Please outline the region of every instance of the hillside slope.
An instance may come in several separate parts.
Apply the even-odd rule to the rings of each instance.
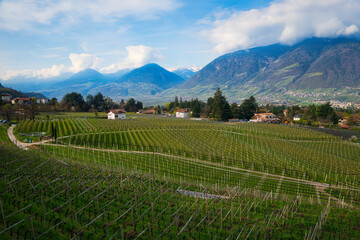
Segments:
[[[360,41],[355,39],[335,38],[337,39],[311,38],[292,46],[287,46],[278,44],[239,51],[221,56],[214,60],[185,82],[177,87],[161,93],[162,97],[174,95],[180,95],[185,97],[198,96],[202,99],[205,99],[213,94],[217,87],[221,88],[228,98],[235,101],[253,95],[260,99],[276,101],[311,101],[336,99],[354,101],[358,100],[360,89]]]
[[[136,69],[126,74],[117,81],[92,89],[89,93],[101,92],[105,95],[109,96],[116,99],[129,96],[136,97],[140,97],[144,96],[153,95],[162,91],[169,88],[174,87],[180,84],[185,81],[181,77],[171,72],[170,72],[156,64],[152,63]]]

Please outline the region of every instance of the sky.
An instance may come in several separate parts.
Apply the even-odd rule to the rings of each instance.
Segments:
[[[198,70],[220,55],[238,50],[278,43],[291,45],[310,37],[325,37],[352,36],[359,37],[360,29],[360,0],[190,0],[37,0],[0,0],[0,79],[8,81],[23,79],[39,78],[48,81],[65,73],[76,73],[90,67],[104,73],[112,73],[120,70],[139,67],[145,64],[154,62],[170,70],[182,67]]]

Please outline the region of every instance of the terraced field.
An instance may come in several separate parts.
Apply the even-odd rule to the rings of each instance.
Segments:
[[[57,141],[36,145],[29,151],[16,151],[5,135],[7,130],[0,130],[1,149],[0,156],[2,172],[0,201],[3,207],[0,235],[6,238],[24,238],[47,239],[51,238],[118,239],[175,239],[281,239],[359,239],[360,225],[360,147],[336,137],[308,129],[279,125],[243,123],[236,124],[131,115],[124,121],[85,117],[79,115],[73,116],[61,115],[55,118],[40,118],[35,121],[20,122],[15,129],[15,134],[57,131]]]

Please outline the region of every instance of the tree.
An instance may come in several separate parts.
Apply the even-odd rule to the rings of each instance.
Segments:
[[[124,108],[125,107],[125,103],[124,99],[121,99],[120,104],[120,108]]]
[[[35,116],[38,114],[39,114],[38,106],[34,103],[36,102],[31,102],[31,104],[27,105],[26,108],[27,115],[28,115],[30,119],[34,121],[35,120]]]
[[[70,109],[73,107],[74,107],[76,111],[86,111],[87,109],[87,105],[84,100],[81,94],[80,93],[72,92],[73,93],[69,93],[64,96],[61,102],[64,107],[68,109]]]
[[[3,105],[1,109],[1,114],[5,120],[6,119],[8,121],[10,121],[13,114],[13,110],[11,104],[7,103],[8,104]]]
[[[220,88],[218,88],[215,93],[214,97],[213,106],[213,111],[212,111],[214,118],[221,121],[225,121],[231,118],[232,117],[229,103],[227,102],[225,97],[223,96],[221,91]]]
[[[210,108],[211,110],[213,106],[214,98],[213,97],[209,97],[207,100],[207,104]]]
[[[131,112],[136,112],[141,109],[143,108],[143,106],[142,102],[138,101],[137,102],[134,98],[130,98],[126,103],[124,107],[126,111]]]
[[[201,112],[200,104],[198,99],[197,98],[194,100],[192,100],[192,105],[191,110],[192,108],[192,113],[193,117],[199,117]]]
[[[317,117],[316,111],[316,107],[313,103],[312,105],[310,105],[308,110],[307,112],[308,120],[313,121],[315,121]]]
[[[97,109],[100,112],[104,110],[105,108],[105,103],[104,96],[99,92],[93,97],[93,101],[92,104],[96,110]]]
[[[330,122],[334,124],[337,124],[339,119],[335,111],[331,106],[330,102],[328,102],[319,106],[318,107],[316,112],[318,117],[319,117],[319,120],[325,122]]]
[[[174,101],[174,106],[175,108],[179,107],[179,103],[178,98],[176,95]]]
[[[91,109],[95,108],[93,105],[94,99],[95,98],[91,95],[89,93],[86,97],[86,102],[89,108]]]
[[[240,118],[240,110],[237,104],[238,103],[233,102],[235,103],[232,103],[230,107],[232,114],[233,117],[236,118]]]
[[[243,118],[248,120],[252,118],[254,115],[258,106],[257,102],[256,104],[256,100],[252,95],[249,99],[245,99],[241,105],[240,104],[239,110],[240,114],[239,118]]]
[[[57,105],[55,104],[58,103],[57,98],[53,98],[48,101],[48,105],[53,106]]]
[[[107,111],[111,109],[114,109],[119,108],[119,104],[118,104],[111,99],[111,98],[107,96],[106,98],[105,96],[104,102],[105,102],[104,106],[104,110]]]

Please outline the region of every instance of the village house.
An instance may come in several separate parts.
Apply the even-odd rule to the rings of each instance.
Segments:
[[[183,108],[176,110],[176,117],[179,118],[189,118],[189,114],[190,110],[189,108]]]
[[[126,118],[126,111],[123,109],[113,109],[112,110],[111,109],[107,115],[109,120],[110,119],[116,119],[125,120]]]
[[[276,117],[277,116],[272,113],[258,113],[260,114],[255,114],[250,120],[250,122],[255,122],[260,123],[258,122],[271,123],[280,123],[280,119]]]
[[[156,111],[153,109],[149,109],[147,110],[140,110],[139,113],[146,114],[156,114]]]
[[[302,114],[297,114],[299,115],[295,115],[293,118],[294,121],[301,121],[299,120],[303,117]]]
[[[349,124],[348,123],[348,117],[343,117],[339,119],[338,123],[340,126],[345,125]]]
[[[12,95],[11,94],[3,93],[1,94],[1,98],[3,101],[10,102],[11,101]]]
[[[29,104],[31,103],[31,99],[30,97],[26,98],[22,98],[19,97],[15,98],[11,100],[12,104],[17,104],[24,105]]]
[[[48,103],[48,99],[46,98],[38,98],[40,99],[36,99],[36,103],[40,104],[44,104]]]

